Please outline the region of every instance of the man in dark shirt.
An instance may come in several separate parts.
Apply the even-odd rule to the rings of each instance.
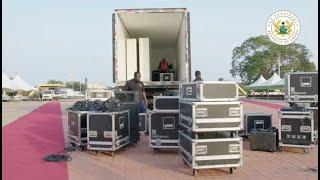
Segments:
[[[145,94],[144,86],[143,82],[140,81],[141,76],[140,72],[135,72],[134,75],[134,79],[128,80],[123,89],[123,90],[128,91],[138,91],[139,99],[139,109],[140,113],[144,113],[146,112],[146,108],[148,104],[147,103],[146,92]]]
[[[194,82],[199,81],[203,81],[203,79],[201,77],[201,72],[199,71],[195,71],[195,76],[196,78],[192,81]]]

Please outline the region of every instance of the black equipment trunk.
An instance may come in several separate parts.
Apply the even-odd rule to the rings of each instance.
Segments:
[[[120,148],[128,144],[129,142],[129,121],[130,123],[129,111],[121,111],[119,112],[113,112],[109,113],[105,112],[89,112],[87,120],[88,142],[88,150],[105,151],[115,151]]]
[[[289,102],[318,102],[318,73],[316,72],[300,72],[298,73],[289,73],[285,75],[285,97],[288,101]]]
[[[179,111],[174,112],[170,111],[171,112],[155,111],[151,111],[149,115],[149,119],[150,147],[157,148],[178,148],[178,141],[179,121]]]
[[[313,141],[313,125],[311,113],[310,111],[302,111],[304,112],[296,111],[280,111],[280,130],[279,134],[280,138],[280,146],[284,146],[288,145],[295,146],[307,146],[309,147]]]
[[[278,145],[278,130],[276,129],[267,129],[269,130],[263,129],[253,129],[251,130],[250,139],[250,149],[253,150],[268,151],[273,152],[277,151]]]
[[[238,137],[230,137],[229,133],[223,132],[208,132],[200,134],[189,131],[179,131],[179,153],[185,163],[192,167],[194,169],[201,169],[218,168],[229,167],[229,168],[241,166],[242,164],[242,138]]]

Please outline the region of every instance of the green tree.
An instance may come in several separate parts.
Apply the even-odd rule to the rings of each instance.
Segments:
[[[233,49],[232,63],[232,67],[230,72],[234,78],[239,77],[247,84],[252,82],[259,78],[261,73],[265,78],[269,78],[274,72],[278,72],[277,57],[278,59],[278,52],[280,56],[281,67],[280,65],[281,78],[285,73],[290,72],[302,71],[309,72],[316,71],[316,67],[314,63],[309,61],[309,59],[311,56],[310,50],[304,45],[296,43],[291,44],[282,46],[276,44],[269,40],[268,36],[263,36],[252,37],[244,41],[240,46]]]
[[[50,80],[46,83],[51,84],[63,84],[63,82],[59,80]]]
[[[76,91],[80,91],[81,90],[81,92],[84,92],[86,89],[85,83],[82,83],[78,81],[73,81],[75,82],[66,82],[65,85],[66,88],[70,88]],[[81,84],[81,88],[80,87]]]

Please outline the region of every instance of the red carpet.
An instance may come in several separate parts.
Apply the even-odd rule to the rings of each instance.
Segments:
[[[68,178],[67,162],[54,163],[50,162],[46,162],[41,159],[46,155],[56,153],[64,149],[64,138],[63,134],[60,104],[57,102],[49,102],[26,115],[18,119],[2,128],[2,179],[7,180],[67,180]]]
[[[267,107],[272,109],[276,109],[278,110],[282,108],[284,106],[279,104],[270,103],[259,101],[252,100],[246,99],[241,100],[248,103],[250,103],[255,104],[261,106]]]

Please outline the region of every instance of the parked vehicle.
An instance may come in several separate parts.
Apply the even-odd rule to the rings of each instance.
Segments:
[[[60,96],[59,92],[52,90],[45,90],[42,94],[42,101],[49,100],[55,100],[59,98]]]
[[[16,101],[28,101],[29,99],[29,97],[28,96],[24,96],[19,94],[17,95],[16,95],[12,98]]]
[[[73,96],[73,91],[74,93],[73,89],[67,88],[62,88],[64,89],[60,89],[59,93],[60,91],[60,98],[65,99],[72,98]]]
[[[76,98],[85,98],[85,95],[83,94],[79,91],[73,91],[73,96],[71,97]]]
[[[11,99],[11,97],[4,93],[2,93],[2,101],[10,101]]]

